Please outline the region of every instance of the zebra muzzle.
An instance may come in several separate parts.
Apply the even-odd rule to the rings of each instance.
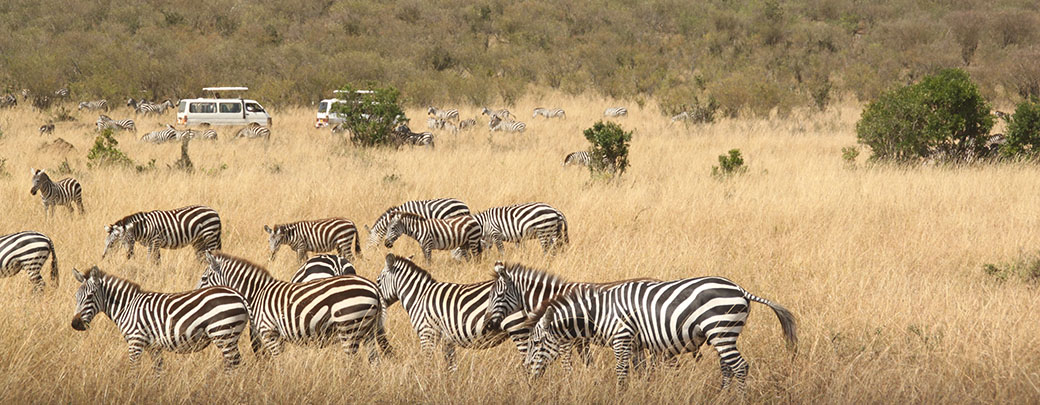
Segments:
[[[73,319],[71,323],[71,327],[75,330],[81,331],[85,331],[87,328],[87,324],[83,322],[82,318],[77,314]]]

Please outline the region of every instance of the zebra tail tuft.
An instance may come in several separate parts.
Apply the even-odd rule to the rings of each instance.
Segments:
[[[58,287],[60,282],[59,279],[59,274],[58,259],[52,242],[49,247],[51,255],[51,275],[50,273],[51,280],[54,284],[55,287]]]
[[[356,231],[354,239],[354,248],[357,258],[362,258],[360,242],[359,241],[360,237],[360,233]]]
[[[785,339],[789,348],[797,354],[797,327],[794,315],[784,307],[778,304],[763,298],[758,297],[744,290],[744,298],[767,305],[775,312],[781,324]]]

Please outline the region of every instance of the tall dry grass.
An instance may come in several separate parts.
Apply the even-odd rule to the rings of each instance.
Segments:
[[[841,403],[916,402],[1034,402],[1040,399],[1040,293],[1020,279],[999,283],[979,270],[982,263],[1012,260],[1040,246],[1040,169],[1025,164],[956,168],[844,167],[839,149],[852,144],[859,106],[847,105],[823,113],[779,119],[725,121],[709,126],[673,126],[650,105],[618,121],[634,132],[629,173],[616,182],[591,181],[587,170],[560,167],[564,155],[587,145],[581,133],[617,102],[590,97],[566,97],[543,92],[511,108],[530,125],[523,135],[488,134],[485,127],[455,135],[439,134],[436,149],[357,150],[314,128],[311,108],[275,112],[271,144],[242,141],[192,142],[193,175],[165,168],[179,157],[179,145],[140,144],[131,134],[117,134],[124,152],[139,163],[155,159],[158,170],[87,169],[85,157],[93,139],[93,114],[79,114],[77,123],[59,123],[54,135],[38,136],[36,129],[46,118],[27,109],[0,110],[0,158],[6,158],[9,176],[0,177],[0,234],[34,228],[54,238],[61,266],[61,285],[34,297],[23,273],[0,282],[0,402],[216,402],[382,402],[490,403],[728,402],[739,398],[733,392],[720,392],[717,357],[709,352],[700,363],[685,356],[678,371],[635,379],[626,392],[615,391],[612,354],[598,348],[594,365],[567,375],[555,366],[548,377],[528,384],[511,343],[483,351],[461,350],[459,372],[445,373],[439,352],[430,360],[419,354],[417,340],[400,305],[389,309],[389,336],[400,356],[374,366],[332,348],[290,347],[281,358],[258,364],[244,343],[245,363],[236,373],[224,376],[216,348],[189,355],[166,353],[167,372],[155,380],[146,355],[138,371],[127,371],[126,345],[111,321],[100,317],[87,333],[72,330],[74,280],[69,271],[95,265],[160,292],[192,289],[202,269],[189,250],[165,251],[161,266],[151,265],[140,254],[128,262],[120,253],[100,261],[105,225],[132,212],[204,203],[222,215],[225,251],[263,262],[268,254],[263,224],[340,215],[368,225],[388,206],[410,199],[456,196],[476,209],[527,201],[547,201],[568,215],[572,243],[565,252],[547,259],[532,241],[519,250],[509,245],[504,259],[543,268],[571,279],[600,281],[646,276],[667,279],[718,274],[791,309],[799,320],[800,344],[797,355],[785,350],[778,322],[770,310],[756,304],[739,344],[751,367],[747,400],[754,402]],[[29,167],[57,168],[66,158],[85,189],[86,216],[45,216],[37,197],[29,196]],[[496,251],[475,263],[454,263],[446,252],[435,252],[431,272],[442,281],[469,282],[488,279]],[[747,174],[722,182],[709,176],[717,156],[734,147],[742,150],[750,170]],[[357,266],[361,275],[375,279],[387,249],[367,246]],[[268,268],[285,279],[297,268],[292,254],[282,252]],[[567,120],[528,119],[534,106],[566,108]],[[66,155],[37,150],[39,145],[56,137],[70,141],[77,149]],[[172,113],[161,120],[140,119],[141,134],[173,119]],[[403,255],[420,251],[410,239],[392,250]],[[462,118],[478,115],[479,107],[466,107]],[[420,128],[422,111],[407,111]],[[133,115],[120,109],[113,118]]]

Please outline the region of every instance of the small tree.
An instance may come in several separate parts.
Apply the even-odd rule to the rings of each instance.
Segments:
[[[856,127],[859,142],[871,147],[873,160],[909,161],[925,158],[940,157],[950,159],[962,159],[985,155],[987,151],[986,142],[990,130],[994,122],[989,106],[965,72],[958,69],[947,69],[925,78],[919,83],[885,92],[875,101],[868,105]]]
[[[744,164],[744,160],[739,149],[732,149],[726,154],[720,155],[718,156],[719,166],[712,166],[712,176],[721,180],[738,174],[742,174],[746,172],[747,168]]]
[[[344,102],[334,104],[331,111],[341,116],[344,121],[343,125],[351,134],[351,140],[354,144],[368,147],[380,145],[400,145],[400,140],[393,135],[394,127],[408,121],[398,103],[399,93],[394,87],[378,88],[371,86],[367,88],[372,91],[359,93],[352,85],[347,85],[337,97]]]
[[[114,138],[112,129],[104,129],[96,138],[93,146],[87,155],[88,163],[88,167],[92,168],[113,165],[125,167],[131,166],[133,162],[130,158],[117,147],[118,141]]]
[[[584,135],[591,144],[590,150],[592,160],[589,167],[594,172],[599,172],[622,175],[629,165],[628,154],[629,141],[632,137],[632,131],[626,132],[617,123],[600,121],[584,131]]]
[[[1002,157],[1014,157],[1026,155],[1036,155],[1040,148],[1040,100],[1035,99],[1031,101],[1024,101],[1018,105],[1014,113],[1008,121],[1006,137],[1006,142],[1001,148],[1000,152]]]

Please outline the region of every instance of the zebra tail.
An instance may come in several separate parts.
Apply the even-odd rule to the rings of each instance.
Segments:
[[[359,259],[362,258],[360,242],[359,241],[360,237],[360,233],[356,233],[354,239],[354,248],[356,255]]]
[[[380,298],[379,303],[379,313],[376,319],[373,332],[375,336],[376,343],[380,348],[383,356],[389,359],[394,358],[395,356],[392,346],[390,344],[386,334],[385,323],[387,311],[386,307]]]
[[[51,280],[54,284],[55,288],[59,286],[59,277],[58,258],[57,258],[53,243],[51,243],[49,248],[51,255],[51,275],[50,273]]]
[[[758,297],[744,290],[744,298],[769,306],[775,312],[781,324],[785,339],[789,348],[797,352],[797,328],[795,319],[792,313],[782,306],[766,299]]]

